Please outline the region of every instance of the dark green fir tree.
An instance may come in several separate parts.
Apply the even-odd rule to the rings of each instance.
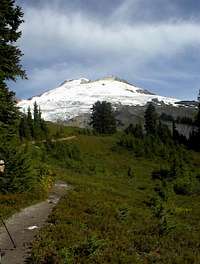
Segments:
[[[195,125],[191,133],[190,134],[189,140],[189,144],[191,148],[197,151],[200,151],[200,92],[199,90],[198,101],[198,110],[195,122]]]
[[[7,192],[16,192],[26,190],[30,183],[31,176],[28,172],[28,159],[23,156],[19,142],[18,127],[20,116],[19,112],[16,106],[15,94],[11,91],[9,89],[6,84],[9,80],[15,81],[19,77],[26,78],[25,73],[20,63],[22,54],[20,50],[16,45],[16,43],[19,39],[21,35],[19,28],[23,20],[23,13],[20,7],[16,5],[14,0],[0,0],[0,159],[5,161],[5,173],[1,173],[0,178],[0,192],[6,193]]]
[[[125,133],[131,135],[135,136],[137,138],[143,138],[144,134],[143,132],[143,128],[141,124],[136,124],[135,126],[132,124],[131,124],[125,129]]]
[[[36,139],[40,139],[41,137],[41,114],[39,110],[39,108],[36,102],[34,103],[33,118],[34,116],[33,123],[33,137]]]
[[[31,138],[31,132],[29,127],[27,118],[26,114],[23,114],[20,120],[19,127],[19,135],[21,140],[26,139],[30,140]]]
[[[34,134],[33,129],[33,120],[31,110],[29,105],[27,112],[27,122],[30,132],[31,137],[33,138]]]
[[[19,117],[19,113],[16,106],[15,94],[9,90],[6,84],[6,80],[13,80],[15,81],[17,77],[25,78],[25,73],[20,65],[20,61],[22,54],[19,48],[15,44],[21,36],[21,32],[18,30],[20,25],[23,21],[23,14],[20,7],[15,5],[15,1],[11,0],[1,0],[0,3],[0,122],[1,130],[6,129],[8,134],[10,135],[14,132],[15,135],[16,129],[13,131],[14,127],[16,128],[16,122]]]
[[[93,106],[92,108],[91,123],[90,123],[95,131],[96,132],[102,134],[111,134],[116,132],[116,121],[111,103],[104,101],[103,102],[97,101]]]
[[[0,81],[3,82],[6,80],[16,80],[17,77],[25,77],[25,73],[20,63],[21,58],[22,54],[19,48],[14,45],[18,40],[21,36],[21,31],[17,30],[23,21],[23,13],[20,7],[15,5],[15,1],[11,0],[1,0],[0,3]]]
[[[196,119],[196,125],[198,129],[199,138],[200,140],[200,91],[199,89],[198,102],[198,111]]]
[[[154,135],[152,136],[156,135],[157,131],[158,120],[158,116],[154,105],[153,103],[149,103],[145,112],[145,128],[147,135]]]

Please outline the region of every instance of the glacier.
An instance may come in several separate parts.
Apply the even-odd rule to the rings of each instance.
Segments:
[[[142,106],[151,101],[155,101],[169,105],[173,105],[180,100],[173,98],[161,96],[153,94],[146,90],[130,84],[124,80],[112,76],[92,81],[86,78],[82,78],[75,80],[64,81],[59,87],[48,91],[38,96],[35,96],[27,100],[22,100],[17,103],[21,111],[27,111],[29,106],[33,111],[34,102],[36,102],[40,108],[42,113],[42,117],[47,121],[57,122],[60,121],[67,121],[81,115],[86,114],[91,112],[92,105],[97,101],[108,101],[116,108],[120,105],[134,106],[138,105]]]

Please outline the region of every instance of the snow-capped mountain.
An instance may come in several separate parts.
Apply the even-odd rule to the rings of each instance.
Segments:
[[[146,90],[132,85],[127,82],[116,77],[108,77],[93,81],[83,78],[76,80],[69,80],[64,82],[58,87],[49,91],[45,92],[38,96],[33,97],[28,100],[21,100],[18,104],[22,111],[26,111],[29,106],[33,109],[34,102],[37,102],[41,109],[43,118],[49,121],[66,121],[83,114],[89,113],[93,104],[97,101],[106,101],[111,102],[114,107],[117,107],[119,105],[126,105],[130,106],[135,105],[144,105],[148,102],[154,100],[158,102],[163,102],[166,104],[170,104],[174,105],[179,100],[177,99],[165,97],[153,94]]]

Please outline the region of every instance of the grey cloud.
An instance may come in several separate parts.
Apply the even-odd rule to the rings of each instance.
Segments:
[[[96,22],[81,14],[76,13],[65,15],[57,13],[50,9],[45,9],[39,10],[31,7],[27,12],[25,17],[26,21],[22,29],[23,33],[21,45],[28,59],[33,60],[51,61],[60,59],[65,60],[69,57],[79,60],[82,57],[93,59],[99,59],[103,60],[107,58],[113,59],[117,57],[133,56],[134,58],[147,60],[154,56],[165,55],[170,56],[178,52],[182,52],[182,50],[193,45],[199,46],[200,42],[199,28],[199,24],[195,22],[184,22],[152,24],[147,24],[132,26],[125,24],[117,25],[114,23],[108,26],[104,26]]]
[[[115,13],[114,12],[115,17],[120,17],[131,23],[151,23],[155,22],[160,23],[175,20],[175,21],[182,20],[189,20],[194,19],[199,20],[200,16],[199,11],[200,6],[200,2],[195,0],[169,0],[165,1],[157,0],[125,0],[120,6],[116,8]]]
[[[112,13],[116,8],[119,5],[124,1],[122,0],[112,0],[114,1],[104,0],[99,1],[91,0],[72,0],[74,1],[66,0],[51,0],[51,4],[49,4],[49,0],[30,0],[28,1],[18,0],[18,4],[20,4],[25,10],[31,7],[41,8],[50,7],[52,10],[62,12],[60,13],[78,12],[90,15],[90,17],[107,20]]]
[[[53,10],[58,11],[62,13],[68,14],[70,12],[78,12],[89,16],[94,19],[98,19],[100,24],[101,23],[109,22],[113,19],[121,19],[132,24],[136,23],[157,22],[161,22],[171,20],[181,20],[179,19],[188,20],[195,18],[199,20],[200,16],[199,11],[200,6],[200,2],[195,0],[127,0],[103,0],[99,1],[91,0],[72,0],[74,1],[66,0],[51,0],[51,4],[48,0],[30,0],[28,1],[18,0],[18,3],[23,6],[25,10],[31,7],[35,7],[39,9],[49,6]]]

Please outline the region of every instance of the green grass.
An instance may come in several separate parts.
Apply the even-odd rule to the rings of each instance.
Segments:
[[[103,137],[79,135],[76,140],[65,144],[76,145],[80,152],[77,157],[66,159],[55,157],[47,153],[49,163],[53,165],[57,175],[62,179],[72,185],[73,189],[63,197],[50,216],[47,226],[42,229],[33,246],[31,263],[140,263],[189,263],[200,264],[200,240],[199,236],[200,230],[199,222],[200,212],[200,194],[185,196],[177,195],[173,192],[172,183],[169,183],[169,198],[164,204],[167,214],[167,232],[160,234],[160,227],[165,227],[165,223],[154,215],[150,201],[156,195],[154,189],[159,183],[151,179],[152,171],[160,168],[161,164],[153,160],[137,158],[130,152],[116,145],[117,136],[107,136]],[[194,175],[199,174],[200,154],[191,153]],[[127,172],[131,170],[131,175]]]
[[[58,125],[60,124],[49,122],[47,122],[49,134],[50,139],[51,138],[59,138],[71,136],[82,134],[84,134],[88,132],[88,130],[86,129],[81,129],[77,127],[64,126],[63,124]]]

